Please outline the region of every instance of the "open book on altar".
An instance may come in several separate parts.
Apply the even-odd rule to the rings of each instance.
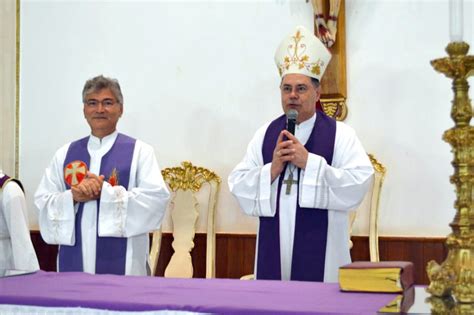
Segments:
[[[340,267],[339,272],[339,282],[341,290],[346,291],[381,292],[402,292],[414,284],[413,263],[406,261],[389,261],[377,262],[359,261]]]

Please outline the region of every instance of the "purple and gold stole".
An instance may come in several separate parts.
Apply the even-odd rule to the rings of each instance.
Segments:
[[[327,235],[328,214],[326,209],[304,208],[299,206],[299,186],[298,184],[297,197],[295,230],[291,274],[291,280],[310,281],[324,281],[324,271]],[[277,193],[276,213],[274,217],[260,217],[258,244],[257,273],[257,279],[270,279],[281,280],[279,215],[280,209],[280,197],[286,166],[279,178]],[[308,151],[323,157],[328,164],[332,164],[336,129],[336,122],[321,111],[318,111],[316,120],[310,136],[305,146]],[[286,116],[282,115],[271,123],[266,132],[262,148],[264,164],[272,162],[273,152],[276,146],[277,140],[281,131],[286,128]],[[298,179],[300,180],[300,171],[298,167]]]
[[[128,189],[131,164],[136,141],[137,140],[119,133],[111,149],[102,157],[100,170],[100,174],[105,175],[106,179],[113,174],[113,181],[119,180],[118,184]],[[125,275],[125,269],[127,238],[117,237],[99,237],[96,229],[97,244],[96,242],[96,268],[95,273],[100,274],[107,273]],[[60,245],[59,252],[59,271],[83,271],[82,242],[81,223],[84,203],[79,203],[79,207],[75,219],[75,244],[72,246],[64,245]],[[64,168],[70,163],[76,160],[80,160],[84,162],[89,166],[90,162],[90,157],[87,146],[90,137],[86,137],[72,143],[69,147],[64,164]],[[100,198],[97,202],[97,219],[98,221],[99,215]],[[67,189],[71,187],[65,182]],[[97,221],[97,230],[99,225]]]

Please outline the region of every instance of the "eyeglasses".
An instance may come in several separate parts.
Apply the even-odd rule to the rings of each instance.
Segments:
[[[89,107],[94,108],[99,106],[99,104],[102,104],[103,107],[108,108],[112,107],[117,103],[115,100],[108,98],[102,100],[101,101],[96,99],[90,99],[85,102],[85,104]]]
[[[309,90],[308,86],[304,84],[300,84],[295,86],[295,93],[299,95],[304,94]],[[291,94],[293,90],[293,86],[289,85],[282,85],[280,88],[282,93],[285,94]]]

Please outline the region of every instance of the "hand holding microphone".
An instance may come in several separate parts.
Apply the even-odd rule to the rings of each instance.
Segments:
[[[285,164],[289,162],[302,169],[305,169],[308,157],[308,152],[304,146],[295,136],[295,126],[297,121],[298,113],[295,109],[291,109],[286,112],[287,120],[287,128],[280,133],[274,153],[272,164],[272,181],[283,171]]]
[[[292,136],[295,132],[295,127],[297,119],[298,113],[295,109],[291,109],[286,113],[287,119],[287,126],[286,130],[292,135],[285,135],[285,131],[282,131],[278,137],[276,146],[274,150],[271,169],[271,178],[272,182],[278,177],[283,170],[287,162],[291,162],[294,156],[296,150],[293,148],[294,144],[294,140],[288,138],[290,136],[297,140]]]
[[[298,115],[298,112],[294,109],[289,109],[286,114],[287,118],[287,129],[293,136],[295,133],[295,127]]]

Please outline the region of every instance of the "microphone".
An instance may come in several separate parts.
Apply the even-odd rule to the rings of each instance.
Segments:
[[[298,112],[294,109],[289,109],[286,114],[287,118],[287,129],[290,133],[294,135],[295,133],[295,127],[298,114]]]

